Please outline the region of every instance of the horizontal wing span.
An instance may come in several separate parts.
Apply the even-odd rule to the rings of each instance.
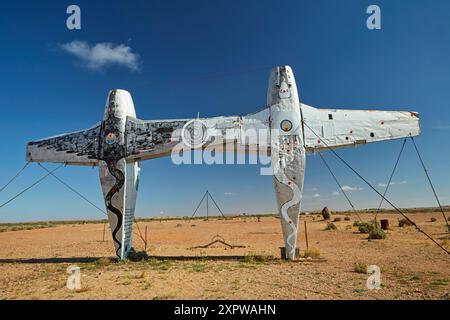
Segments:
[[[219,145],[228,145],[233,144],[245,151],[257,150],[261,145],[268,146],[269,140],[269,108],[262,111],[244,116],[235,116],[191,119],[162,120],[150,121],[127,117],[126,130],[126,148],[128,156],[127,160],[143,160],[166,156],[178,145],[184,141],[183,135],[189,134],[190,139],[191,137],[199,138],[202,142],[202,135],[207,140],[199,147],[206,150],[211,149]],[[261,137],[259,132],[264,132],[265,137]],[[267,130],[260,131],[261,127]]]
[[[155,121],[151,121],[142,120],[131,117],[127,117],[125,132],[126,142],[126,150],[128,155],[128,159],[139,160],[143,160],[155,158],[167,155],[178,142],[173,139],[174,135],[182,129],[185,124],[190,120],[186,119],[166,120]]]
[[[302,104],[302,112],[304,124],[305,147],[309,151],[317,151],[329,147],[335,148],[346,147],[380,141],[397,139],[412,136],[416,136],[420,134],[419,114],[415,112],[391,111],[348,110],[338,109],[318,109]]]
[[[70,165],[97,165],[98,161],[95,158],[98,153],[98,141],[101,127],[100,123],[91,128],[71,133],[56,136],[36,141],[30,142],[27,145],[27,161],[38,162],[43,162],[64,163]]]

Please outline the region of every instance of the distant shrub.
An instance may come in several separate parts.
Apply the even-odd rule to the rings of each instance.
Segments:
[[[382,230],[380,225],[379,223],[375,221],[370,221],[372,222],[359,222],[357,225],[359,232],[362,233],[369,234],[369,239],[385,239],[386,235],[384,231]]]
[[[347,216],[343,219],[346,221],[350,221],[350,217]]]
[[[386,233],[379,227],[375,227],[371,229],[369,233],[368,239],[385,239],[386,237]]]
[[[370,233],[370,232],[372,228],[373,227],[371,223],[365,222],[361,222],[360,224],[359,222],[357,226],[360,233]]]
[[[359,262],[355,262],[354,267],[354,271],[357,273],[362,273],[366,274],[367,272],[367,265],[365,263]]]
[[[327,207],[325,207],[322,211],[322,216],[324,220],[330,220],[331,218],[331,210]]]
[[[337,226],[332,222],[328,222],[326,227],[325,230],[337,230]]]
[[[431,222],[435,222],[438,220],[436,218],[432,217],[430,219]]]
[[[412,224],[409,220],[405,219],[400,219],[398,225],[399,227],[412,226]]]
[[[339,222],[343,220],[342,219],[341,217],[337,217],[336,218],[335,217],[333,221],[335,222]]]

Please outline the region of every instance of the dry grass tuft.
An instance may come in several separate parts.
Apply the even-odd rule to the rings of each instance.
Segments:
[[[320,250],[317,248],[313,248],[315,247],[311,248],[310,248],[304,251],[303,257],[306,258],[310,257],[311,258],[319,258],[321,254]]]
[[[354,272],[359,273],[366,274],[367,272],[367,265],[365,263],[359,262],[355,262],[354,267]]]
[[[128,259],[131,261],[135,262],[140,261],[147,260],[149,257],[147,253],[148,252],[142,251],[135,251],[134,248],[132,248],[128,256]]]
[[[328,222],[326,228],[323,230],[328,231],[333,230],[337,230],[337,226],[332,222]]]
[[[405,219],[400,219],[398,223],[398,225],[399,227],[412,226],[412,224],[409,220]]]

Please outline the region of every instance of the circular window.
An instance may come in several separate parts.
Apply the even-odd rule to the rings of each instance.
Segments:
[[[287,132],[291,130],[292,128],[292,122],[289,120],[283,120],[280,124],[281,129],[285,132]]]

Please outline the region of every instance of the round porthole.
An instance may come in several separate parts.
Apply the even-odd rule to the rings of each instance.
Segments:
[[[292,128],[292,122],[289,120],[283,120],[280,124],[281,129],[285,132],[287,132],[291,130]]]

